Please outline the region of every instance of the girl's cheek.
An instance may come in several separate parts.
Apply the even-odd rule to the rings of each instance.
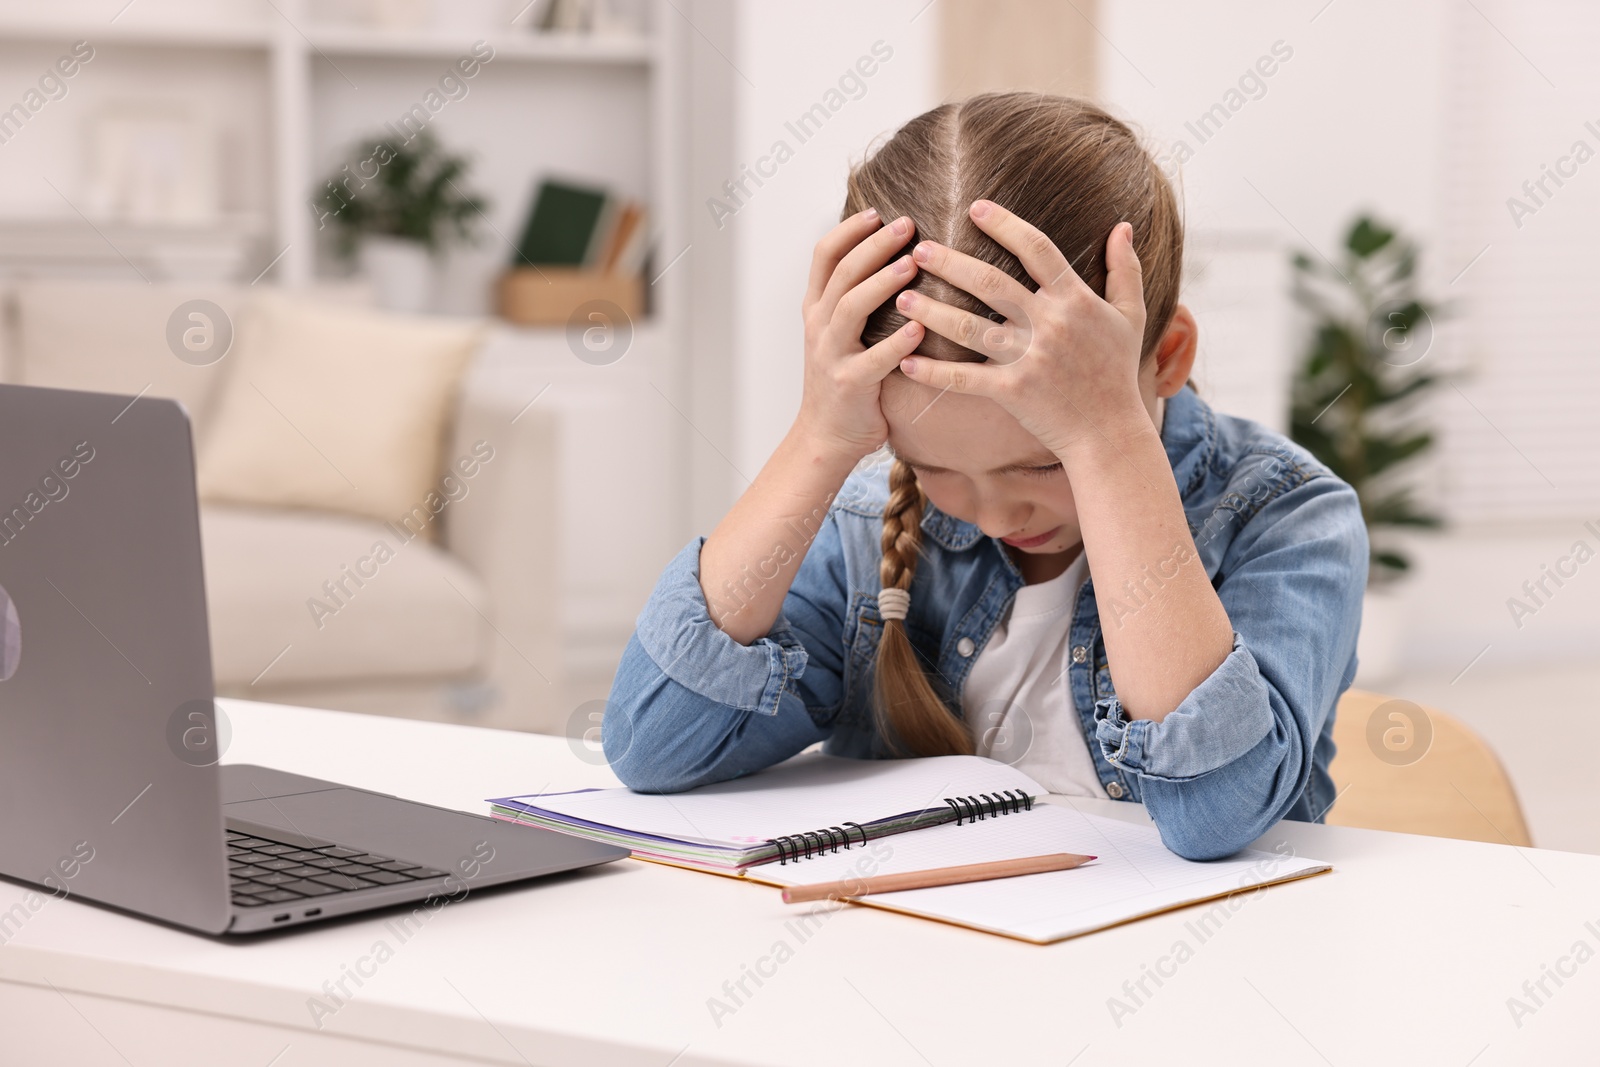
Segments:
[[[939,510],[961,521],[968,522],[974,521],[969,495],[952,491],[948,486],[936,485],[937,479],[926,479],[919,482],[928,501]]]
[[[1060,479],[1062,485],[1050,495],[1051,506],[1060,513],[1063,518],[1076,519],[1076,509],[1075,498],[1070,485],[1063,475]]]
[[[1060,484],[1054,484],[1029,494],[1028,498],[1034,512],[1037,525],[1044,526],[1052,522],[1066,525],[1076,528],[1078,520],[1075,499],[1059,474],[1053,481],[1059,480]]]

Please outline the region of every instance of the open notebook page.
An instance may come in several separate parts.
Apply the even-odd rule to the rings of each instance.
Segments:
[[[1096,855],[1098,859],[1072,870],[866,896],[863,902],[1036,942],[1048,942],[1086,933],[1135,918],[1254,886],[1325,871],[1329,865],[1300,857],[1247,849],[1223,861],[1191,862],[1168,851],[1153,828],[1081,813],[1070,807],[1045,802],[1029,811],[974,825],[947,824],[870,842],[865,847],[817,856],[781,866],[770,864],[750,872],[746,877],[779,885],[807,884],[1061,852]]]
[[[622,788],[502,798],[492,802],[672,841],[699,842],[741,847],[848,822],[865,825],[928,809],[945,809],[945,797],[964,797],[1010,790],[1041,796],[1044,789],[1023,772],[1000,762],[970,755],[898,760],[857,760],[808,753],[753,775],[676,794],[640,794]],[[984,827],[1005,820],[985,819]]]

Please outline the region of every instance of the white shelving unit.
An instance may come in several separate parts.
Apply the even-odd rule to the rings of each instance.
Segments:
[[[654,248],[647,320],[636,324],[634,346],[619,364],[594,368],[574,358],[560,329],[498,329],[480,370],[499,385],[530,397],[549,384],[544,404],[559,406],[572,427],[563,446],[568,498],[558,503],[569,546],[565,600],[576,675],[600,673],[615,656],[661,563],[688,535],[689,424],[673,409],[692,389],[684,341],[688,272],[682,263],[665,269],[689,247],[685,185],[687,25],[668,0],[613,0],[635,13],[643,32],[631,38],[539,33],[510,23],[522,3],[505,3],[504,17],[492,22],[480,13],[493,4],[437,0],[427,25],[382,28],[322,21],[332,4],[302,0],[56,0],[0,0],[0,68],[41,72],[76,40],[88,40],[97,54],[71,82],[69,95],[40,112],[5,150],[7,168],[0,175],[0,232],[22,233],[40,253],[56,248],[67,272],[89,269],[67,255],[102,258],[100,274],[131,273],[121,250],[159,243],[139,228],[86,217],[80,212],[87,123],[102,109],[140,100],[190,110],[204,119],[229,158],[224,219],[185,235],[247,247],[233,279],[305,289],[344,272],[318,229],[310,204],[320,182],[347,160],[352,144],[397,119],[481,40],[494,48],[493,60],[429,121],[445,148],[472,156],[471,185],[491,200],[476,247],[448,255],[441,273],[441,312],[485,313],[493,278],[510,260],[537,181],[547,173],[604,185],[648,204]],[[113,235],[118,254],[101,242],[99,230]],[[226,262],[192,253],[184,263]]]
[[[535,164],[620,188],[649,202],[658,238],[657,263],[664,263],[682,247],[683,222],[673,192],[682,163],[676,156],[682,77],[677,69],[676,22],[664,0],[636,0],[644,33],[634,38],[538,33],[510,25],[478,28],[435,24],[407,29],[319,23],[309,0],[271,0],[207,6],[175,0],[141,0],[134,4],[65,1],[44,14],[29,0],[0,2],[0,47],[25,54],[27,45],[60,47],[80,38],[94,45],[98,59],[76,79],[81,84],[101,77],[110,63],[168,81],[168,95],[184,95],[186,53],[234,52],[240,68],[259,67],[266,100],[265,129],[252,131],[270,171],[268,201],[252,205],[265,241],[257,268],[272,264],[270,279],[294,287],[311,284],[327,265],[319,252],[310,202],[319,181],[332,171],[348,143],[394,116],[378,109],[397,82],[410,82],[417,98],[452,61],[485,40],[495,51],[479,79],[534,82],[555,111],[579,118],[592,108],[592,144],[605,144],[608,129],[648,142],[630,152],[611,152],[591,166],[565,159],[576,144],[551,151]],[[484,238],[489,245],[516,236],[510,231],[520,225],[536,173],[526,173],[521,187],[504,181],[490,191],[496,206]],[[492,163],[504,148],[516,146],[516,104],[509,112],[469,124],[471,129],[499,131],[500,145],[450,138],[449,145]],[[361,108],[338,98],[341,89],[373,97],[367,131],[360,126]],[[458,117],[445,108],[439,126],[448,131]],[[661,312],[671,315],[671,299],[655,301]]]

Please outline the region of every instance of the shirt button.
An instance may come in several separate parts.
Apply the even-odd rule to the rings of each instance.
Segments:
[[[959,655],[963,657],[968,657],[972,655],[976,647],[975,642],[969,637],[962,637],[958,642],[956,648]]]
[[[1116,781],[1112,781],[1106,785],[1106,791],[1109,796],[1114,799],[1119,799],[1123,797],[1125,790],[1121,783]]]
[[[1080,645],[1072,648],[1071,653],[1072,661],[1076,664],[1082,664],[1087,660],[1088,654],[1086,647]]]

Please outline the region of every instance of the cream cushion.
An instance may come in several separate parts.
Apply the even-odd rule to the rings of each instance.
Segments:
[[[234,352],[209,365],[197,366],[176,357],[166,337],[170,318],[184,303],[197,298],[212,300],[235,323],[245,302],[237,289],[189,284],[40,280],[19,283],[16,290],[16,349],[5,379],[29,385],[176,398],[185,406],[198,432],[205,428]]]
[[[263,291],[242,311],[228,375],[210,427],[199,443],[197,480],[202,501],[321,510],[380,519],[396,519],[425,501],[440,475],[443,443],[456,403],[460,380],[483,333],[479,324],[338,307]]]
[[[487,597],[479,580],[457,559],[418,537],[406,542],[385,524],[345,516],[213,505],[200,510],[215,678],[219,687],[259,684],[277,686],[333,680],[451,677],[483,669],[488,652]],[[388,553],[373,551],[381,543]]]

